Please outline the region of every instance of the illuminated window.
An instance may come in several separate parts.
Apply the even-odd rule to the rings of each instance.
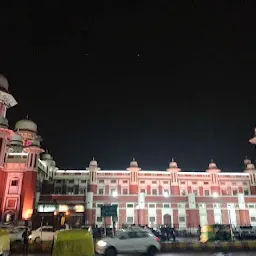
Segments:
[[[11,181],[11,186],[18,186],[18,180],[16,179]]]

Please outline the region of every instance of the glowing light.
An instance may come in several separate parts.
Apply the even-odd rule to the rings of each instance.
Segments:
[[[218,198],[219,196],[217,192],[213,192],[212,196],[214,197],[212,198]]]
[[[27,220],[30,219],[33,213],[33,209],[27,209],[23,215],[23,217],[22,215],[23,219]]]
[[[68,212],[69,208],[67,205],[59,205],[59,212]]]
[[[75,205],[75,207],[74,207],[76,212],[84,212],[84,206],[82,205]]]
[[[164,194],[164,197],[168,197],[169,195],[169,193],[168,192],[164,192],[163,196]]]
[[[117,191],[113,191],[112,195],[113,197],[117,197],[118,195]]]
[[[8,155],[17,156],[25,156],[26,155],[27,157],[28,153],[8,153]]]

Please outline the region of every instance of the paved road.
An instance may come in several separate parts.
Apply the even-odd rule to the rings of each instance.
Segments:
[[[255,256],[255,252],[251,252],[251,253],[246,252],[242,253],[243,252],[239,252],[235,253],[229,253],[225,254],[221,253],[213,253],[215,254],[209,253],[196,253],[197,256]],[[196,254],[194,253],[168,253],[164,254],[158,254],[158,256],[191,256]],[[50,256],[50,254],[30,254],[27,256]],[[23,256],[25,255],[19,254],[14,254],[12,255],[19,256]]]

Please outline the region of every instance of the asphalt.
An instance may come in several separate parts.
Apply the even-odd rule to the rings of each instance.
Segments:
[[[198,253],[197,251],[196,255],[198,256],[255,256],[255,252],[248,252],[240,253],[242,252],[232,253]],[[164,254],[158,254],[158,256],[191,256],[196,254],[193,253],[168,253]],[[29,254],[26,256],[50,256],[50,254]],[[18,256],[24,256],[24,254],[13,254],[11,255]],[[120,256],[122,256],[121,254]]]

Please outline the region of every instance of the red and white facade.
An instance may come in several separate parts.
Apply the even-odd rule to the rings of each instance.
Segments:
[[[118,217],[116,225],[120,227],[124,224],[136,224],[152,226],[166,224],[174,226],[178,229],[198,228],[199,225],[218,223],[237,225],[256,225],[256,169],[249,159],[244,160],[245,169],[239,173],[221,171],[213,161],[204,172],[183,172],[173,159],[165,171],[151,171],[141,169],[136,160],[132,161],[126,170],[102,170],[98,165],[97,161],[93,159],[85,170],[58,170],[51,156],[40,147],[41,138],[38,134],[36,125],[33,121],[26,119],[18,121],[15,126],[14,130],[9,129],[6,117],[6,109],[13,106],[17,103],[8,91],[8,81],[0,75],[0,221],[5,222],[11,221],[30,220],[40,223],[43,216],[49,223],[55,220],[60,212],[62,217],[65,213],[70,224],[82,223],[103,225],[103,219],[100,214],[100,206],[106,204],[116,204],[118,208]],[[112,226],[111,218],[109,217],[104,220],[108,226]]]
[[[217,167],[215,163],[211,162],[208,168],[205,172],[182,172],[175,161],[171,161],[167,170],[163,171],[151,171],[139,169],[138,164],[135,160],[130,163],[130,167],[125,170],[101,170],[95,160],[91,161],[89,167],[85,170],[57,170],[54,177],[55,183],[55,195],[41,195],[40,199],[41,203],[48,204],[52,201],[52,197],[63,206],[64,203],[66,208],[75,203],[79,204],[83,204],[84,200],[83,191],[76,193],[74,187],[83,184],[88,184],[88,191],[86,194],[85,209],[85,213],[87,223],[92,224],[96,223],[99,226],[103,225],[103,219],[100,214],[100,206],[103,204],[118,204],[118,218],[117,225],[122,227],[122,224],[136,224],[153,226],[157,225],[166,224],[174,226],[178,229],[196,228],[200,225],[217,223],[237,225],[256,225],[256,169],[249,159],[245,159],[245,172],[237,173],[231,173],[223,172]],[[106,218],[106,225],[111,226],[111,218]],[[65,192],[62,191],[65,186]]]

